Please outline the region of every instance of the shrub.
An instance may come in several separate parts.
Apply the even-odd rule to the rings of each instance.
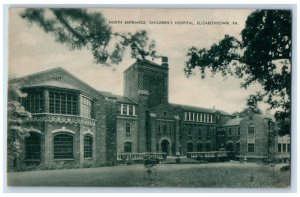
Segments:
[[[134,162],[130,159],[126,160],[126,162],[127,165],[132,165],[133,163]]]
[[[291,168],[290,167],[289,165],[285,166],[284,166],[280,168],[281,173],[282,172],[287,171]]]
[[[178,156],[175,160],[176,164],[180,164],[181,162],[181,158],[179,157]]]
[[[150,155],[146,155],[144,158],[144,166],[155,166],[157,163],[157,158],[149,156]]]

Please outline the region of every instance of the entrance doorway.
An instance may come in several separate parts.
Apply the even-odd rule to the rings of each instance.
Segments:
[[[169,151],[170,147],[169,148],[170,144],[169,141],[165,139],[166,140],[162,140],[161,144],[162,152],[167,154],[168,155],[169,155]]]

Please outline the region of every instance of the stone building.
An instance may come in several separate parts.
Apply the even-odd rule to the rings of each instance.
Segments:
[[[96,90],[67,71],[61,68],[56,68],[11,80],[10,83],[20,84],[22,91],[29,95],[21,100],[23,107],[32,113],[32,118],[28,121],[28,125],[31,129],[31,135],[24,140],[23,163],[38,163],[46,167],[56,166],[63,162],[71,165],[82,166],[91,166],[112,165],[121,160],[128,159],[141,160],[146,152],[150,153],[159,158],[180,155],[192,157],[206,156],[207,157],[226,156],[222,150],[235,152],[242,157],[264,158],[267,156],[268,124],[270,119],[255,116],[250,118],[236,119],[232,115],[220,110],[169,103],[168,80],[169,73],[168,60],[165,56],[160,65],[147,60],[138,60],[124,71],[124,96],[115,95],[111,93]]]

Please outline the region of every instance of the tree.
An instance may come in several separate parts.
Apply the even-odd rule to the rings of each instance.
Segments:
[[[19,163],[20,160],[22,155],[22,144],[24,139],[29,136],[29,130],[26,126],[26,121],[31,117],[31,113],[26,111],[22,105],[17,101],[17,98],[26,97],[26,94],[23,94],[20,90],[16,84],[9,84],[9,86],[8,91],[9,89],[8,95],[10,100],[8,103],[8,123],[7,140],[7,144],[8,166],[11,170],[14,166],[18,169],[20,168]]]
[[[155,48],[156,44],[154,40],[150,41],[147,33],[145,30],[141,30],[134,33],[125,33],[113,32],[110,26],[106,21],[102,13],[89,11],[85,9],[59,9],[55,8],[43,9],[45,8],[35,9],[29,8],[19,15],[31,24],[36,24],[46,33],[50,34],[55,37],[55,41],[65,45],[72,50],[86,48],[90,50],[94,58],[95,62],[104,65],[119,64],[122,60],[126,48],[130,48],[131,52],[131,57],[134,58],[145,59],[146,57],[157,58]],[[112,39],[114,42],[114,46],[112,51],[109,50]]]
[[[246,102],[247,108],[243,109],[243,111],[239,112],[235,112],[231,115],[237,116],[241,118],[252,116],[254,114],[262,114],[262,112],[259,108],[258,106],[258,102],[262,101],[262,96],[254,95],[250,95],[248,99],[247,100],[247,104]]]
[[[221,73],[223,77],[232,76],[245,80],[240,87],[246,88],[257,82],[262,86],[263,90],[259,92],[251,99],[262,98],[264,102],[268,103],[270,109],[276,109],[275,117],[279,125],[279,133],[283,135],[290,132],[291,108],[291,49],[292,45],[291,36],[291,12],[288,10],[256,10],[247,17],[245,28],[241,31],[241,39],[226,35],[217,44],[213,44],[209,49],[204,48],[200,49],[193,47],[189,49],[187,55],[188,59],[186,63],[185,72],[187,76],[190,76],[195,68],[199,68],[201,72],[201,78],[205,77],[207,70],[210,70],[212,74]]]

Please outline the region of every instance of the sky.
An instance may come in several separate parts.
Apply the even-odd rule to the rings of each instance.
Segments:
[[[244,28],[247,17],[254,10],[240,9],[138,9],[92,9],[91,12],[101,12],[108,21],[122,21],[123,24],[110,24],[113,32],[134,32],[138,30],[144,29],[149,33],[149,37],[156,41],[158,54],[169,57],[169,102],[173,103],[220,109],[230,113],[243,110],[246,106],[246,98],[262,88],[256,83],[246,90],[239,87],[243,80],[232,77],[225,79],[219,75],[213,77],[208,73],[206,79],[201,79],[199,73],[187,78],[183,71],[187,59],[186,54],[189,48],[193,46],[200,48],[207,48],[221,39],[227,34],[240,38],[240,32]],[[11,8],[9,22],[9,78],[18,77],[53,68],[60,67],[64,68],[97,90],[108,91],[118,95],[123,95],[123,71],[135,62],[127,54],[124,59],[118,66],[112,67],[103,66],[94,62],[92,55],[88,50],[84,48],[80,50],[71,51],[65,46],[54,41],[54,37],[45,33],[35,25],[30,25],[19,16],[23,9]],[[205,21],[224,22],[229,22],[231,25],[196,25]],[[146,24],[135,25],[123,23],[134,20],[145,21]],[[167,25],[155,24],[149,24],[159,21],[172,21],[172,24]],[[185,21],[192,22],[194,25],[186,24],[177,24]],[[259,106],[264,111],[267,106],[263,104]]]

